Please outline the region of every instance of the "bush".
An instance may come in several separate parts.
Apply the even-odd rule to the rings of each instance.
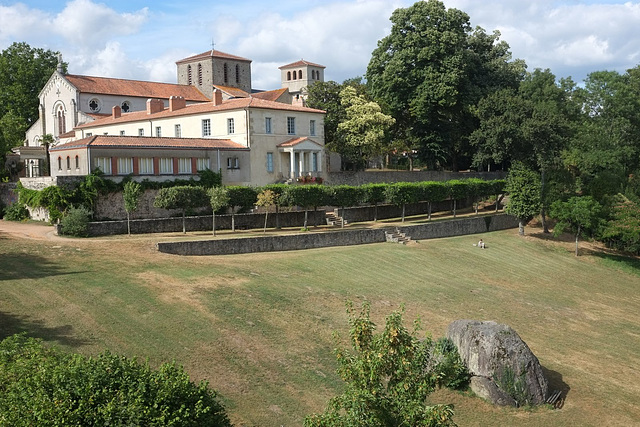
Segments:
[[[21,221],[29,219],[30,215],[28,210],[24,204],[17,202],[8,206],[4,211],[4,219],[12,221]]]
[[[0,425],[24,426],[39,425],[84,425],[209,426],[231,426],[222,405],[216,400],[216,393],[204,382],[197,384],[192,383],[182,367],[172,363],[163,364],[156,370],[152,370],[147,363],[138,363],[136,359],[129,359],[106,352],[95,357],[63,353],[54,348],[45,348],[41,341],[21,335],[15,335],[0,342]]]
[[[450,339],[443,337],[435,342],[432,351],[432,357],[435,362],[434,371],[436,373],[438,385],[444,387],[457,390],[464,389],[468,386],[470,379],[470,375],[468,370],[462,361],[455,345]]]
[[[61,234],[70,236],[81,237],[88,237],[88,225],[91,212],[83,207],[77,208],[71,207],[63,217],[61,221]]]

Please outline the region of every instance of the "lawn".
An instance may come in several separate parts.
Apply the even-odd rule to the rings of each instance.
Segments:
[[[206,379],[220,393],[233,421],[239,426],[300,426],[305,414],[322,410],[330,397],[342,390],[335,371],[333,331],[347,332],[346,300],[372,302],[372,318],[381,325],[386,314],[405,304],[407,325],[419,316],[426,331],[436,337],[443,336],[450,321],[462,318],[499,321],[513,327],[537,355],[551,380],[551,388],[566,390],[566,403],[561,410],[496,408],[468,394],[441,390],[432,395],[432,402],[455,404],[455,421],[461,426],[540,426],[639,425],[640,417],[640,261],[609,254],[595,248],[573,257],[571,242],[550,240],[533,228],[526,238],[517,237],[517,230],[425,241],[405,246],[391,243],[290,252],[211,257],[179,257],[155,252],[154,240],[127,237],[50,241],[16,238],[3,231],[0,223],[0,338],[23,331],[69,350],[93,355],[106,349],[158,363],[174,359],[183,364],[194,380]],[[472,246],[481,236],[488,245],[485,251]]]

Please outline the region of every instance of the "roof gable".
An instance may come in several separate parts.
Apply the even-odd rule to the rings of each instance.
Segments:
[[[303,66],[309,66],[321,68],[326,68],[325,66],[318,64],[306,61],[303,59],[300,60],[280,67],[278,68],[280,69],[295,68]]]
[[[322,145],[308,137],[298,137],[300,138],[295,138],[284,142],[277,145],[277,147],[282,148],[290,148],[294,147],[298,149],[302,149],[315,150],[322,148]]]
[[[221,59],[225,59],[234,60],[245,62],[253,62],[249,59],[233,55],[223,52],[215,50],[210,50],[200,54],[194,55],[180,60],[175,63],[177,64],[191,62],[193,62],[213,57]]]

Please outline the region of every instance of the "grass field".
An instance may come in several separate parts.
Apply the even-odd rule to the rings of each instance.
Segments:
[[[432,402],[455,404],[455,421],[461,426],[640,426],[640,262],[592,248],[576,259],[570,242],[548,240],[535,230],[523,239],[514,230],[421,242],[409,245],[381,244],[291,252],[212,257],[179,257],[155,252],[153,239],[119,237],[115,238],[47,241],[15,238],[0,226],[0,339],[22,330],[71,351],[93,354],[106,350],[147,359],[153,364],[174,359],[183,364],[194,380],[207,379],[220,394],[237,426],[299,426],[307,413],[322,411],[328,399],[342,389],[334,368],[332,331],[348,331],[345,300],[372,302],[372,318],[381,326],[384,316],[405,303],[407,324],[419,316],[425,329],[435,337],[443,336],[449,322],[462,318],[497,321],[514,327],[539,358],[554,388],[566,390],[566,401],[562,410],[496,408],[468,394],[441,390],[432,395]],[[482,237],[489,248],[483,251],[471,245]]]

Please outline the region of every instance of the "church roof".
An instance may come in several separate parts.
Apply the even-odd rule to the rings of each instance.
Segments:
[[[311,66],[321,68],[326,68],[325,66],[318,64],[306,61],[302,59],[301,60],[279,67],[279,69],[294,68],[300,67],[303,66]]]
[[[158,98],[167,99],[171,96],[182,96],[188,101],[206,102],[210,99],[193,86],[133,80],[76,75],[65,75],[64,77],[75,87],[81,92],[88,93],[137,97],[148,98]]]
[[[177,64],[197,61],[211,57],[215,57],[217,58],[234,60],[246,62],[253,62],[249,59],[248,59],[216,50],[209,50],[200,54],[188,57],[180,60],[175,63]]]
[[[277,101],[284,93],[288,91],[288,89],[286,88],[281,88],[279,89],[267,91],[259,92],[252,93],[252,97],[266,100],[271,101]]]
[[[58,145],[49,149],[52,151],[60,151],[88,147],[113,148],[137,148],[160,149],[164,148],[187,149],[216,149],[247,150],[248,148],[240,144],[227,139],[195,138],[153,137],[129,136],[101,135],[96,135]]]
[[[96,120],[92,122],[77,126],[77,128],[89,128],[119,123],[124,123],[141,121],[145,121],[152,117],[156,120],[164,118],[206,113],[211,113],[249,108],[255,108],[277,110],[317,113],[325,113],[324,110],[315,109],[251,97],[249,98],[239,98],[224,100],[222,104],[216,105],[212,102],[201,103],[188,105],[183,108],[171,111],[168,107],[159,112],[149,115],[146,110],[127,113],[122,113],[121,117],[115,118],[111,116]]]

